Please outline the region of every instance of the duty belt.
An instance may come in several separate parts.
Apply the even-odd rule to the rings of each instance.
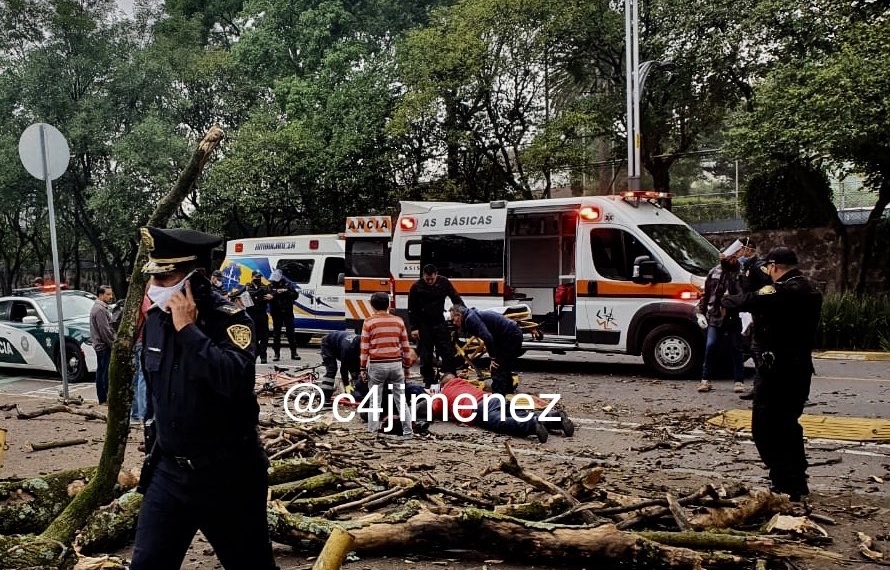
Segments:
[[[252,436],[245,436],[235,441],[230,445],[210,453],[201,455],[188,457],[184,456],[177,456],[164,450],[159,448],[161,454],[174,462],[179,467],[185,469],[197,470],[206,468],[243,451],[247,448],[247,444],[250,440]]]

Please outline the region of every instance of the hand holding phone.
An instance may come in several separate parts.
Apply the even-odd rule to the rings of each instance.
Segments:
[[[196,321],[197,315],[197,309],[191,289],[191,281],[186,280],[183,289],[172,296],[167,304],[167,310],[171,313],[174,326],[177,332]]]

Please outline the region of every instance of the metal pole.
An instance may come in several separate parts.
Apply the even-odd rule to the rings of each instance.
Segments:
[[[634,150],[635,154],[634,165],[634,172],[631,181],[632,186],[631,190],[640,190],[641,164],[641,146],[640,123],[640,99],[641,95],[640,82],[639,55],[639,21],[638,0],[631,0],[633,8],[632,21],[633,53],[632,63],[633,75],[634,135]]]
[[[625,21],[626,43],[626,95],[627,117],[626,121],[627,139],[627,167],[628,189],[631,189],[631,180],[633,176],[634,168],[634,126],[633,83],[633,73],[631,23],[631,2],[634,0],[625,0]]]
[[[736,218],[740,218],[739,195],[739,186],[738,163],[738,158],[735,161],[735,214]]]
[[[49,220],[54,276],[58,321],[60,365],[60,371],[63,383],[63,399],[67,402],[69,398],[67,367],[67,359],[65,343],[65,333],[64,320],[62,308],[61,288],[55,218],[52,185],[49,175],[48,159],[48,152],[46,147],[44,125],[40,125],[40,141],[42,153],[43,176],[46,182]]]

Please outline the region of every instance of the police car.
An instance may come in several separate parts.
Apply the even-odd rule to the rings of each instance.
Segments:
[[[60,359],[57,302],[55,292],[34,288],[13,291],[13,296],[0,297],[0,370],[6,371],[10,368],[57,371]],[[97,297],[84,291],[66,290],[61,293],[66,338],[65,349],[69,382],[85,381],[88,373],[94,373],[98,363],[90,338],[89,313]]]

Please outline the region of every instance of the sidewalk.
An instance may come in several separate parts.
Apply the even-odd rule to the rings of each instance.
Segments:
[[[886,361],[890,362],[890,352],[870,351],[824,351],[812,353],[814,358],[837,360],[877,361]]]

